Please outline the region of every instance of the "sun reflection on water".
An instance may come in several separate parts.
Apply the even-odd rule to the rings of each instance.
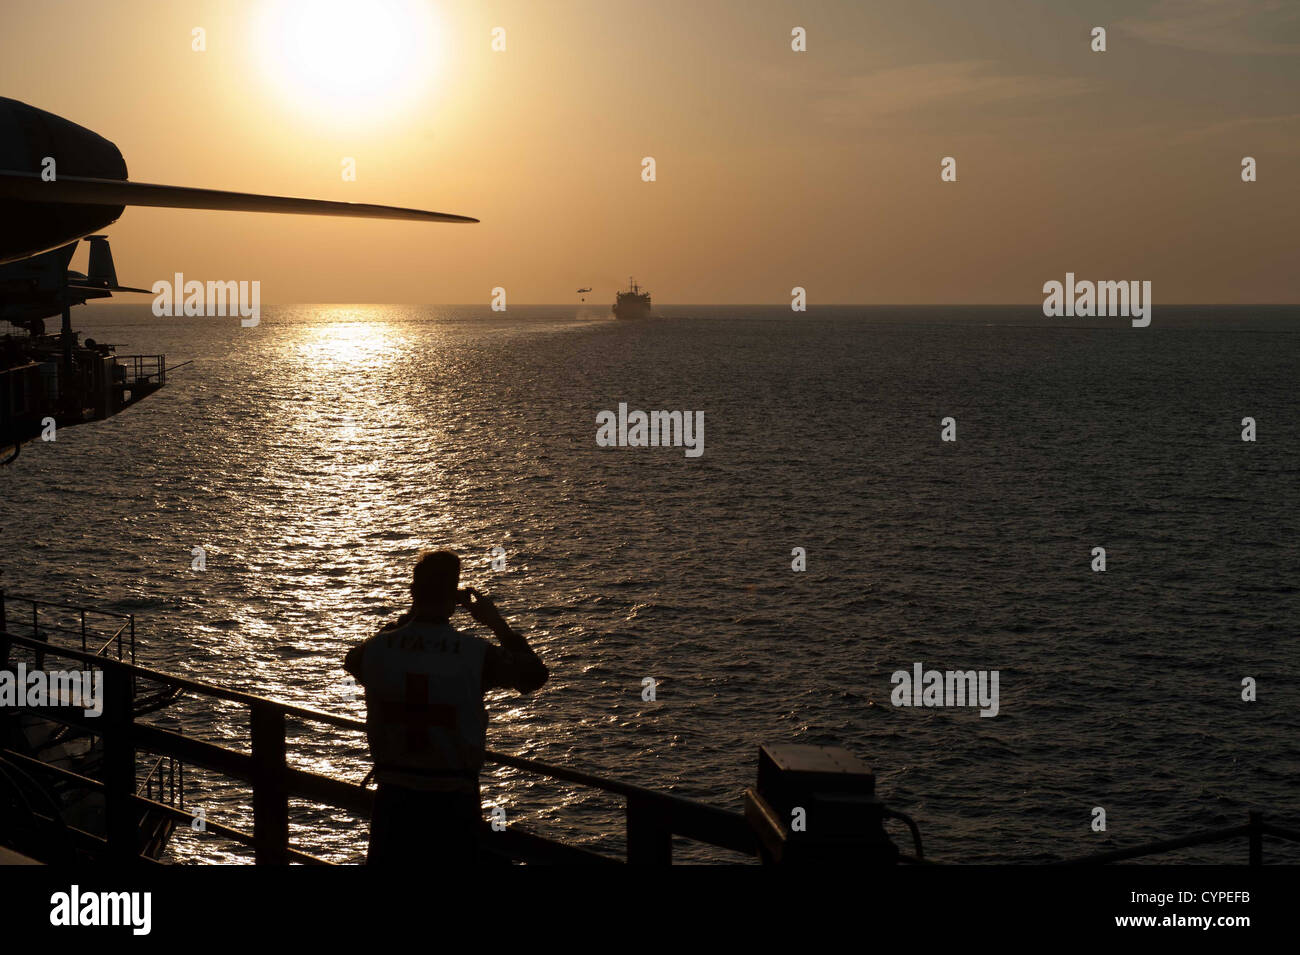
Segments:
[[[393,327],[381,317],[384,311],[383,307],[349,307],[345,308],[323,308],[318,314],[321,321],[304,330],[306,335],[297,343],[299,357],[311,363],[342,364],[364,369],[379,367],[391,361],[400,343],[400,336]]]

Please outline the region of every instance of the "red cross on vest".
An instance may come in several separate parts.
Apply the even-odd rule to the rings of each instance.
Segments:
[[[382,716],[383,722],[405,725],[407,733],[407,748],[412,751],[427,751],[430,747],[428,731],[434,728],[441,728],[454,731],[456,727],[456,707],[446,703],[429,703],[429,678],[427,674],[407,673],[405,677],[405,700],[401,703],[387,702],[382,705],[384,711]]]

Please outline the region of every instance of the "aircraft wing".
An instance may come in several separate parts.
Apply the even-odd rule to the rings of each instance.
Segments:
[[[347,202],[263,195],[95,178],[64,176],[54,181],[43,181],[38,174],[0,170],[0,199],[50,203],[120,206],[143,206],[409,220],[458,223],[477,223],[477,218],[399,207]]]

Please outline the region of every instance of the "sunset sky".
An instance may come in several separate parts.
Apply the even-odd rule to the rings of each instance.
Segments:
[[[119,145],[133,180],[413,206],[481,218],[474,226],[131,208],[109,232],[121,281],[145,287],[180,270],[187,278],[261,280],[263,302],[488,302],[493,286],[505,286],[511,304],[572,301],[579,285],[603,302],[633,273],[664,303],[788,303],[792,285],[807,287],[809,303],[1041,303],[1043,282],[1074,272],[1081,278],[1151,280],[1155,303],[1300,302],[1296,223],[1300,218],[1300,5],[1292,0],[1082,0],[1075,2],[901,0],[822,2],[557,0],[553,2],[221,0],[55,0],[6,6],[0,36],[0,92],[91,128]],[[956,157],[958,182],[940,182],[942,157]],[[1241,182],[1242,156],[1258,160],[1258,182]],[[1107,52],[1090,50],[1092,27],[1107,27]],[[657,182],[641,181],[641,157],[656,158]],[[790,50],[793,27],[807,29],[807,53]],[[356,157],[358,181],[342,182],[341,160]],[[505,28],[506,51],[491,50],[493,27]],[[206,52],[192,51],[193,28],[206,30]]]

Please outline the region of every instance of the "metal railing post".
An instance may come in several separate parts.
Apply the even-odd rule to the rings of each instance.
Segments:
[[[661,808],[650,801],[635,795],[628,795],[626,807],[627,841],[627,863],[632,864],[669,865],[672,861],[672,832],[663,816]]]
[[[289,834],[285,724],[284,711],[272,705],[260,702],[252,704],[250,715],[253,768],[254,844],[256,863],[261,864],[287,864]]]
[[[104,667],[103,672],[105,698],[103,712],[100,718],[103,722],[103,775],[107,842],[109,859],[116,863],[138,862],[137,818],[133,800],[135,792],[135,755],[133,735],[133,707],[131,674],[118,667]]]

